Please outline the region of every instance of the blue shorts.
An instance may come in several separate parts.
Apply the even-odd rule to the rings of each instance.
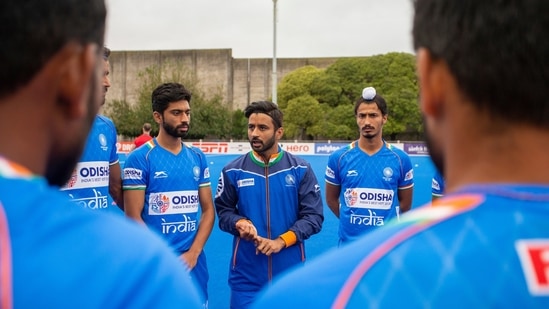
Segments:
[[[198,289],[202,294],[205,303],[207,303],[208,298],[208,294],[207,285],[209,278],[209,273],[208,273],[206,257],[203,250],[198,257],[197,263],[190,273],[191,277]]]
[[[249,291],[231,290],[230,303],[230,308],[233,309],[244,309],[250,307],[252,303],[253,303],[257,296],[260,291],[259,290],[255,291]]]

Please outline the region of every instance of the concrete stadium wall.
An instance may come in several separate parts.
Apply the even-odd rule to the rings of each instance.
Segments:
[[[235,109],[243,109],[249,102],[270,99],[272,83],[272,58],[255,59],[233,59],[231,49],[216,49],[214,50],[184,50],[152,51],[113,51],[110,56],[111,70],[111,87],[107,96],[107,102],[114,100],[124,100],[131,104],[137,102],[139,89],[141,82],[139,75],[149,68],[156,66],[162,70],[163,77],[169,77],[171,67],[179,63],[186,69],[191,70],[192,75],[197,77],[200,86],[206,93],[222,93],[224,103]],[[277,63],[277,78],[279,82],[286,74],[306,65],[312,65],[318,68],[326,68],[340,58],[278,58]]]

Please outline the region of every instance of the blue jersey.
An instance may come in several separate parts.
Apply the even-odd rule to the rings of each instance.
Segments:
[[[443,178],[439,171],[437,170],[432,180],[432,196],[436,198],[437,197],[442,197],[444,193],[445,187],[445,183]]]
[[[155,138],[129,154],[126,160],[123,175],[123,190],[145,190],[145,200],[141,216],[144,222],[153,230],[166,239],[172,248],[179,254],[185,252],[191,247],[198,229],[199,196],[198,192],[200,187],[210,186],[209,167],[204,153],[198,148],[184,144],[178,155],[174,154],[159,146]]]
[[[402,215],[401,222],[378,229],[357,241],[319,257],[308,265],[291,273],[273,285],[257,304],[256,308],[298,308],[302,306],[313,308],[425,308],[549,308],[549,186],[498,185],[468,187],[462,191],[439,199],[430,207],[421,208]]]
[[[332,185],[340,187],[340,207],[339,236],[341,241],[345,242],[356,239],[361,235],[375,227],[384,225],[387,221],[399,215],[399,209],[398,190],[411,188],[413,184],[413,170],[410,158],[403,151],[384,142],[384,146],[376,153],[370,156],[358,147],[358,141],[354,141],[349,146],[340,148],[329,157],[326,170],[325,181]]]
[[[31,175],[27,170],[0,158],[0,203],[5,209],[11,244],[13,297],[14,308],[171,308],[178,307],[201,308],[200,296],[181,262],[157,235],[122,217],[100,212],[92,212],[75,206],[64,193],[48,185],[44,178]],[[4,223],[0,229],[6,228]],[[2,277],[8,273],[2,272]]]
[[[74,200],[77,204],[83,207],[96,210],[110,210],[121,214],[121,210],[113,203],[109,195],[109,183],[110,165],[116,164],[119,160],[116,147],[117,137],[116,129],[113,122],[108,118],[101,115],[97,115],[88,136],[84,151],[71,177],[66,185],[60,189],[68,193],[70,198]]]

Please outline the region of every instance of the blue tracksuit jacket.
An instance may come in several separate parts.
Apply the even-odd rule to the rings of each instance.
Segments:
[[[249,291],[258,290],[279,273],[305,260],[304,240],[320,231],[324,217],[320,188],[311,166],[304,160],[287,152],[280,150],[277,157],[272,158],[267,165],[253,153],[253,151],[236,159],[224,167],[218,185],[215,200],[215,205],[221,230],[234,234],[233,251],[229,272],[229,284],[232,290]],[[241,239],[235,227],[236,222],[243,218],[251,220],[255,226],[260,236],[275,239],[285,232],[294,231],[298,242],[268,257],[261,254],[256,255],[254,243]]]

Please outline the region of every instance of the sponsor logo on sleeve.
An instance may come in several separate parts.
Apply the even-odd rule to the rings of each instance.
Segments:
[[[333,170],[329,167],[327,167],[326,170],[325,175],[329,178],[333,178],[331,179],[335,178],[335,174]]]
[[[432,179],[432,189],[436,190],[440,190],[440,186],[438,182],[434,179]]]
[[[413,179],[413,170],[414,169],[410,170],[405,174],[405,179],[403,180],[408,181]]]
[[[129,180],[133,179],[134,180],[141,180],[142,178],[142,170],[134,168],[124,168],[124,176],[123,174],[124,179]]]

